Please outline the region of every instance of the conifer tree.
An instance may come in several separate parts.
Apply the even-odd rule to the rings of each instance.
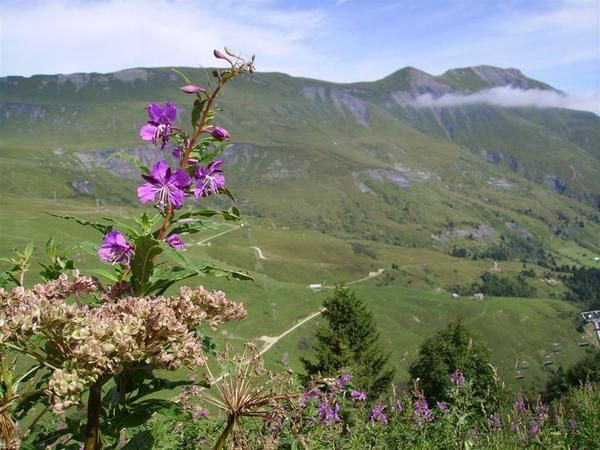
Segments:
[[[450,322],[447,326],[425,341],[420,347],[418,359],[414,361],[409,369],[411,377],[411,383],[417,381],[429,400],[446,400],[450,383],[450,376],[456,370],[460,370],[466,379],[471,381],[474,394],[484,397],[493,384],[494,375],[490,360],[490,350],[485,346],[478,342],[461,320]]]
[[[341,286],[337,286],[332,296],[325,300],[323,316],[327,321],[327,325],[318,327],[316,334],[316,341],[313,346],[316,362],[301,358],[308,375],[334,376],[342,369],[347,370],[352,374],[354,385],[367,393],[368,398],[375,399],[388,388],[393,378],[394,369],[386,366],[390,355],[384,352],[379,342],[379,334],[372,314],[362,300],[356,297],[354,293]]]

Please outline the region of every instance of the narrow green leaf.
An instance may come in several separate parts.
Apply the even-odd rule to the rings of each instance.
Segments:
[[[85,219],[80,218],[73,216],[68,216],[58,215],[50,213],[44,213],[46,214],[55,217],[73,221],[83,226],[87,226],[91,227],[95,229],[103,234],[107,234],[108,232],[112,231],[113,227],[114,226],[95,222],[91,222]]]
[[[193,82],[184,74],[180,71],[174,68],[171,68],[171,69],[180,79],[188,84],[193,84]]]
[[[132,274],[132,286],[135,294],[139,296],[144,295],[146,287],[154,268],[154,264],[153,259],[158,255],[163,252],[159,242],[148,236],[141,236],[135,240],[135,253],[131,264]]]
[[[119,281],[119,278],[114,274],[105,270],[100,269],[96,269],[92,271],[92,272],[104,277],[111,281],[115,283]]]

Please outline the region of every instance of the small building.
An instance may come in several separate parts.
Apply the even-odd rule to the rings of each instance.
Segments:
[[[455,297],[455,299],[460,297],[461,296],[457,293],[453,293],[451,294],[454,299]]]
[[[596,262],[600,262],[600,257],[594,257],[594,261]]]
[[[475,293],[473,296],[474,299],[477,300],[483,301],[485,299],[485,295],[484,294],[480,292],[481,293]]]
[[[309,287],[312,290],[316,292],[321,290],[322,288],[322,284],[310,284]]]

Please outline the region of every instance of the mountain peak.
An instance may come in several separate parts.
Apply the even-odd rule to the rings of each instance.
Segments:
[[[529,78],[522,73],[519,69],[513,68],[503,68],[487,65],[480,65],[476,66],[451,69],[436,78],[458,90],[467,90],[471,91],[503,86],[510,86],[515,88],[526,89],[556,90],[548,84]]]

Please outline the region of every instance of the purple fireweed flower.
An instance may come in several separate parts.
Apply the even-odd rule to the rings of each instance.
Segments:
[[[525,410],[525,404],[524,400],[520,394],[519,395],[516,400],[514,406],[515,411],[518,413],[519,413]]]
[[[347,373],[339,377],[337,377],[337,386],[338,390],[343,391],[345,387],[346,384],[350,383],[352,378],[351,374]]]
[[[182,154],[183,154],[181,150],[177,147],[175,147],[171,152],[172,156],[176,158],[181,158]]]
[[[438,409],[444,413],[446,413],[449,411],[448,408],[447,403],[442,401],[436,401],[436,406],[437,404]]]
[[[322,400],[319,406],[317,414],[323,424],[327,426],[335,422],[340,421],[339,413],[340,405],[335,401],[333,408],[327,399],[322,399]]]
[[[202,92],[202,93],[207,94],[207,90],[204,88],[200,86],[191,84],[189,84],[180,88],[181,91],[188,94],[194,94]]]
[[[321,398],[322,394],[321,390],[317,387],[316,387],[304,393],[300,400],[300,407],[305,408],[309,401],[314,398]]]
[[[143,175],[143,178],[148,182],[138,187],[138,196],[141,203],[153,202],[158,199],[158,207],[163,212],[166,206],[171,205],[177,210],[182,207],[185,196],[185,189],[191,184],[191,180],[187,173],[180,168],[173,173],[166,160],[160,160],[151,168],[150,175]]]
[[[487,417],[488,426],[492,431],[499,432],[502,430],[501,421],[499,415],[495,413]]]
[[[185,244],[178,234],[173,234],[168,237],[165,240],[166,243],[173,248],[179,250],[185,250],[186,247]]]
[[[539,424],[542,426],[548,417],[548,406],[540,399],[538,399],[538,401],[536,405],[536,412]]]
[[[400,413],[403,411],[403,405],[401,400],[399,398],[396,403],[396,410],[399,414]]]
[[[433,422],[433,416],[430,410],[427,402],[422,391],[418,389],[416,391],[416,398],[414,406],[413,419],[419,427],[423,426],[425,422]]]
[[[357,390],[353,390],[351,393],[351,397],[353,401],[365,401],[366,399],[366,395],[363,391]]]
[[[381,403],[379,404],[378,404],[373,408],[371,412],[370,419],[371,423],[374,423],[379,422],[385,425],[389,424],[388,423],[388,419],[387,416],[384,411],[385,407]]]
[[[194,419],[205,418],[208,416],[208,410],[205,408],[195,408],[194,412],[193,413],[193,417]]]
[[[456,369],[451,375],[450,379],[453,384],[461,388],[464,387],[465,381],[464,375],[462,373],[459,369]]]
[[[217,194],[219,189],[225,186],[225,179],[220,167],[224,164],[220,159],[212,162],[205,168],[199,165],[196,170],[195,175],[198,181],[194,191],[196,198],[204,197],[213,194]]]
[[[122,263],[128,265],[130,262],[134,248],[132,245],[128,244],[124,236],[118,231],[111,231],[105,235],[103,243],[98,250],[98,255],[102,261],[114,264],[118,264]]]
[[[212,137],[219,141],[222,141],[230,138],[230,132],[227,130],[223,128],[219,127],[214,127],[214,128],[211,133]]]
[[[533,437],[539,434],[540,430],[540,426],[537,422],[533,422],[533,423],[529,430],[529,435]]]
[[[165,147],[169,140],[169,136],[172,130],[172,124],[176,118],[176,106],[169,102],[166,102],[164,106],[154,103],[150,103],[147,108],[148,114],[150,119],[140,130],[139,134],[142,140],[151,141],[156,145],[161,140],[161,149]]]

